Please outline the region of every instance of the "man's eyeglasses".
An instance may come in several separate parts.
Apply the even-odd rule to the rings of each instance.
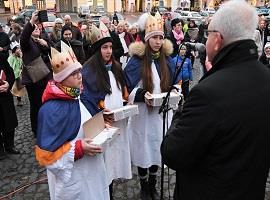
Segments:
[[[71,76],[75,79],[76,77],[77,79],[81,77],[81,69],[77,69],[79,70],[76,70],[69,75]]]
[[[209,35],[209,33],[213,32],[218,33],[219,33],[222,39],[223,39],[223,37],[219,31],[215,30],[206,30],[206,33],[205,31],[207,39]]]

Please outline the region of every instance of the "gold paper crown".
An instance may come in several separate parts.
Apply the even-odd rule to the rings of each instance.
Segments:
[[[61,52],[57,51],[55,48],[51,48],[51,56],[50,60],[52,67],[54,73],[56,74],[64,70],[75,63],[77,64],[78,62],[76,57],[71,47],[70,47],[65,43],[62,40],[61,43]]]
[[[163,25],[163,21],[160,14],[158,13],[160,12],[156,12],[155,16],[153,16],[150,14],[149,14],[146,22],[145,33],[145,34],[155,31],[160,31],[164,32]]]
[[[101,21],[100,20],[100,24],[98,29],[95,25],[92,25],[91,33],[92,31],[91,38],[91,43],[93,44],[98,41],[102,39],[107,37],[111,37],[108,29],[105,24]]]

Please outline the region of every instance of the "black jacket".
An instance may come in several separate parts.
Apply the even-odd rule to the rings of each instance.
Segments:
[[[29,21],[24,27],[24,28],[21,35],[20,42],[21,49],[23,54],[22,58],[24,65],[27,65],[40,56],[41,56],[43,60],[50,70],[51,70],[51,66],[49,58],[50,48],[50,44],[47,40],[48,48],[47,46],[43,46],[36,42],[31,38],[31,35],[35,28]],[[29,76],[25,67],[24,66],[22,73],[22,80],[24,85],[28,85],[33,83],[32,82]],[[51,72],[50,74],[38,82],[44,82],[41,84],[46,85],[48,80],[52,77],[52,76]]]
[[[5,56],[7,59],[9,55],[10,44],[11,43],[9,38],[7,34],[4,32],[0,32],[0,47],[1,47],[5,50],[1,51],[0,50],[0,55],[3,56]]]
[[[0,71],[3,69],[6,75],[6,80],[9,84],[9,91],[0,93],[0,132],[5,131],[11,131],[15,129],[17,127],[18,123],[12,95],[10,91],[13,85],[15,79],[14,75],[13,70],[10,66],[5,57],[0,55],[0,63],[1,63],[0,67]]]
[[[124,54],[124,50],[122,46],[122,44],[118,35],[119,34],[114,33],[116,32],[110,31],[110,34],[112,38],[113,42],[113,54],[116,60],[119,61],[121,56],[125,55]]]
[[[73,51],[74,51],[76,57],[79,62],[83,65],[83,64],[85,61],[85,54],[83,48],[83,43],[77,40],[72,40],[68,43],[67,41],[63,40],[62,41],[63,41],[67,44],[71,46]],[[55,47],[60,53],[61,49],[61,41],[58,42],[56,43]]]
[[[212,63],[214,67],[204,75],[198,84],[191,90],[183,108],[183,112],[177,111],[174,116],[173,121],[161,146],[161,153],[165,163],[169,167],[176,170],[176,174],[175,200],[264,200],[265,190],[265,186],[268,175],[270,163],[270,136],[269,132],[270,92],[270,70],[263,65],[258,60],[257,48],[254,41],[250,40],[244,40],[230,44],[218,53]]]

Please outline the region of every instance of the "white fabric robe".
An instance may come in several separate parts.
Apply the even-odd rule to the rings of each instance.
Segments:
[[[128,132],[126,130],[127,122],[127,118],[113,123],[112,126],[120,128],[119,135],[110,142],[107,147],[104,154],[106,168],[108,176],[108,185],[115,179],[120,178],[130,179],[132,178],[131,163],[130,153],[129,140]],[[105,103],[105,108],[112,110],[118,108],[123,107],[122,94],[122,90],[117,87],[117,83],[115,78],[112,72],[108,70],[110,81],[111,89],[112,93],[110,95],[106,95],[104,103]]]
[[[86,155],[82,158],[74,162],[74,154],[75,142],[79,139],[84,137],[82,126],[84,122],[91,118],[91,114],[87,110],[84,105],[80,102],[81,118],[81,126],[79,132],[77,136],[71,143],[72,147],[71,147],[70,151],[63,155],[61,158],[51,165],[47,166],[47,173],[51,200],[109,200],[109,190],[107,182],[107,177],[103,155],[104,154],[100,154],[93,157]]]
[[[161,166],[161,159],[160,148],[163,137],[163,123],[162,114],[158,114],[160,107],[151,107],[147,106],[144,102],[136,102],[133,104],[137,104],[139,109],[139,115],[132,116],[129,120],[127,128],[130,136],[130,142],[131,156],[132,164],[136,166],[144,168],[148,168],[154,165]],[[154,84],[153,94],[161,93],[160,83],[160,79],[154,62],[152,62],[151,69],[152,67],[153,86]],[[136,92],[138,88],[142,88],[142,81],[140,81],[137,87],[133,89],[129,97],[129,102],[133,103],[134,101]],[[172,109],[168,113],[168,126],[170,126],[172,118]]]

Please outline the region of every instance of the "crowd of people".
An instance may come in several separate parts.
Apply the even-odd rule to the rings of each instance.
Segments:
[[[263,200],[265,186],[270,164],[269,137],[267,130],[267,120],[270,83],[269,79],[270,51],[270,33],[263,19],[258,20],[255,9],[243,1],[233,0],[223,4],[214,16],[205,20],[198,26],[192,19],[185,23],[182,19],[174,18],[169,14],[163,19],[158,12],[153,15],[145,13],[140,16],[137,22],[131,25],[126,21],[111,20],[106,15],[99,18],[99,27],[93,23],[91,16],[86,16],[86,23],[77,25],[73,23],[69,15],[56,19],[53,31],[48,33],[38,19],[38,11],[34,12],[31,19],[22,27],[12,22],[8,34],[4,30],[4,25],[0,25],[0,160],[5,159],[7,154],[20,154],[14,145],[15,128],[18,124],[13,98],[15,95],[18,106],[23,106],[22,97],[28,96],[30,104],[30,116],[32,132],[37,141],[35,152],[38,163],[46,167],[51,200],[65,199],[96,200],[113,199],[113,183],[116,178],[132,179],[131,165],[137,166],[141,186],[140,196],[141,200],[160,199],[157,189],[157,174],[163,160],[167,166],[175,170],[177,174],[174,199],[186,199]],[[83,130],[83,123],[103,111],[109,111],[123,107],[126,103],[138,105],[139,114],[120,121],[114,121],[113,116],[104,114],[105,128],[113,126],[120,129],[118,136],[105,148],[93,144],[91,139],[85,137]],[[159,112],[159,107],[154,107],[145,96],[168,92],[172,84],[180,86],[184,98],[176,112],[169,110],[167,118],[169,130],[163,140],[163,116]],[[190,83],[193,79],[192,70],[198,56],[205,74],[196,86],[190,92]],[[206,50],[200,51],[190,47],[189,43],[199,43],[206,46]],[[175,73],[181,67],[180,72],[175,79]],[[242,12],[238,12],[238,7],[242,7]]]

